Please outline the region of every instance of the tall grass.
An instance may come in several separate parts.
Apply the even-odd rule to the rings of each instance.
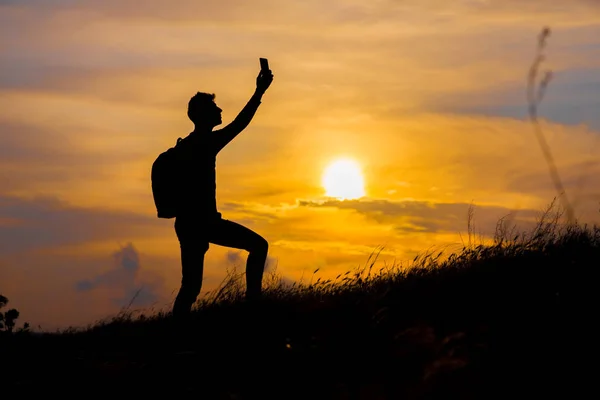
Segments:
[[[552,182],[558,195],[561,199],[567,215],[568,221],[573,224],[575,218],[574,211],[562,182],[553,156],[538,119],[538,109],[542,102],[553,75],[552,71],[548,70],[540,77],[540,68],[547,57],[544,52],[551,33],[550,28],[546,27],[539,33],[535,57],[530,67],[527,77],[527,90],[528,112],[534,131],[537,140],[547,164]]]

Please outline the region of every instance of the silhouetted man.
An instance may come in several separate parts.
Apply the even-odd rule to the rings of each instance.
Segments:
[[[249,251],[246,266],[246,274],[247,288],[246,297],[250,302],[260,298],[263,272],[268,250],[268,243],[262,236],[241,225],[222,218],[216,207],[216,155],[249,124],[261,102],[262,97],[274,79],[271,70],[261,70],[256,80],[256,91],[237,117],[228,125],[221,129],[212,131],[214,127],[222,123],[221,110],[214,101],[215,95],[199,92],[190,99],[188,106],[188,116],[195,126],[194,131],[184,138],[178,144],[183,175],[182,191],[174,226],[180,244],[182,269],[182,283],[173,308],[173,316],[184,316],[188,315],[200,292],[203,278],[204,257],[210,243]]]

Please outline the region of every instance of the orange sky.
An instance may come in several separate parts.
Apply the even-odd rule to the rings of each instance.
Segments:
[[[579,219],[586,222],[599,222],[600,146],[600,5],[597,1],[438,0],[316,1],[236,0],[208,1],[70,1],[0,0],[0,291],[22,312],[22,318],[45,329],[86,324],[117,312],[141,288],[134,306],[161,308],[171,302],[180,280],[178,245],[171,220],[156,219],[148,172],[155,157],[193,128],[185,113],[188,100],[196,91],[214,92],[226,123],[233,119],[253,92],[259,57],[268,57],[276,78],[251,125],[218,156],[218,206],[224,217],[247,225],[270,241],[270,261],[289,280],[311,275],[317,267],[324,278],[361,266],[376,247],[384,244],[381,262],[406,261],[428,248],[460,244],[460,233],[466,232],[468,204],[476,204],[475,223],[484,236],[492,233],[497,219],[516,209],[523,219],[532,219],[555,195],[546,165],[526,116],[525,75],[534,55],[537,36],[543,26],[552,27],[545,66],[556,73],[540,110],[543,127]],[[363,170],[367,195],[359,200],[325,202],[321,177],[328,164],[340,157],[354,158]],[[244,264],[245,254],[213,246],[207,255],[204,289],[211,290],[224,278],[227,266]]]

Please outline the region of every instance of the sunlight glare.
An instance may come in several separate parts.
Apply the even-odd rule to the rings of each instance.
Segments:
[[[322,184],[326,191],[326,196],[336,198],[340,200],[347,200],[359,198],[365,196],[364,181],[360,166],[356,161],[349,159],[340,159],[331,163],[324,172],[322,180]]]

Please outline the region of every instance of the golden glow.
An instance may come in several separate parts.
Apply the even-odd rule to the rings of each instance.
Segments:
[[[326,191],[327,196],[337,198],[341,200],[354,199],[365,196],[364,181],[360,167],[356,161],[349,159],[340,159],[331,163],[326,169],[323,175],[322,184]]]

